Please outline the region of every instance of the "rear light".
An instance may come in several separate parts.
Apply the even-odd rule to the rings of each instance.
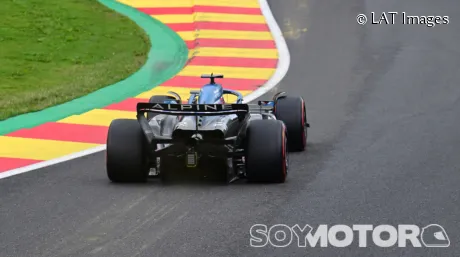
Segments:
[[[188,168],[192,168],[197,166],[198,161],[197,154],[196,152],[188,152],[186,155],[186,165]]]

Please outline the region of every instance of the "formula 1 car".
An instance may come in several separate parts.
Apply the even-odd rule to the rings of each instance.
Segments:
[[[300,97],[287,96],[284,92],[277,93],[271,101],[258,101],[258,104],[243,104],[243,97],[239,92],[222,88],[214,79],[223,77],[223,75],[201,75],[201,78],[210,78],[210,83],[205,85],[198,91],[192,91],[187,103],[183,103],[181,98],[177,93],[167,92],[171,95],[158,95],[152,96],[149,103],[137,103],[137,119],[115,119],[110,125],[107,138],[106,167],[108,178],[113,182],[144,182],[149,177],[158,177],[165,182],[171,181],[174,176],[184,176],[188,174],[213,177],[228,183],[240,178],[245,178],[249,181],[254,182],[283,183],[288,173],[289,165],[288,151],[303,151],[306,147],[308,123],[306,117],[305,101]],[[237,99],[235,103],[226,103],[223,96],[227,94],[235,95]]]

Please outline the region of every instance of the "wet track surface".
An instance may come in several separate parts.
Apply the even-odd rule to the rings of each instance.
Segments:
[[[280,185],[253,185],[240,182],[230,185],[182,183],[166,186],[156,181],[143,185],[116,185],[109,183],[105,175],[104,152],[6,179],[0,180],[0,256],[319,256],[460,256],[459,196],[460,192],[460,34],[460,2],[456,0],[366,0],[291,0],[273,1],[269,3],[285,35],[291,54],[290,70],[278,89],[301,95],[306,99],[308,119],[311,124],[308,152],[291,156],[291,169],[287,183]],[[423,226],[436,222],[444,226],[451,241],[450,248],[357,248],[357,243],[347,248],[254,248],[249,247],[249,229],[254,223],[277,224],[374,224],[415,224]],[[450,24],[428,28],[423,25],[358,25],[355,18],[358,13],[372,12],[405,11],[414,15],[450,15]]]

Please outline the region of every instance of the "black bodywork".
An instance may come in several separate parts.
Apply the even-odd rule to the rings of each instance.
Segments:
[[[273,105],[267,107],[267,103],[276,104],[276,100],[284,94],[277,94],[272,101],[259,101],[258,105],[240,104],[201,104],[137,103],[137,118],[145,135],[148,149],[150,164],[153,169],[153,176],[159,176],[165,178],[178,174],[186,175],[193,174],[219,178],[229,182],[237,178],[245,176],[244,161],[246,142],[245,138],[247,127],[252,120],[259,119],[277,119],[273,113]],[[151,120],[147,120],[145,113],[157,113]]]

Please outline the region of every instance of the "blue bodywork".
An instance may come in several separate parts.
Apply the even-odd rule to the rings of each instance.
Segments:
[[[259,101],[259,106],[266,107],[271,107],[273,108],[275,104],[275,102],[273,101]]]
[[[215,78],[223,78],[223,75],[212,75],[202,75],[201,78],[210,78],[210,83],[206,84],[198,91],[193,90],[190,92],[190,96],[187,103],[190,104],[226,104],[223,97],[224,95],[229,94],[236,96],[237,98],[234,104],[240,104],[243,102],[243,98],[242,94],[236,91],[223,88],[221,84],[215,83]],[[234,119],[236,115],[223,115],[221,116],[182,116],[179,118],[180,122],[176,125],[182,129],[191,129],[214,130],[217,122],[226,124],[227,120]],[[173,92],[168,92],[175,95],[178,102],[182,102],[179,95]],[[170,104],[177,103],[175,100],[168,100],[164,102]]]
[[[202,87],[198,96],[198,100],[197,103],[200,104],[213,104],[219,102],[223,94],[223,89],[221,85],[217,84],[209,84]]]
[[[221,98],[226,94],[231,94],[237,96],[237,99],[235,103],[242,103],[243,99],[243,96],[238,92],[233,90],[223,89],[221,84],[205,84],[198,93],[195,93],[191,94],[191,95],[188,102],[189,104],[193,104],[196,96],[198,96],[197,104],[210,104],[223,103],[222,101],[221,103]]]
[[[192,91],[190,96],[188,100],[188,104],[224,104],[222,97],[226,94],[231,94],[237,96],[236,104],[241,104],[243,100],[242,94],[236,91],[223,88],[221,84],[215,83],[215,78],[223,78],[223,75],[216,75],[210,74],[212,75],[202,75],[202,78],[211,78],[211,83],[205,85],[198,91]],[[168,100],[164,103],[176,103],[176,101],[172,100]]]
[[[177,101],[175,100],[165,100],[164,103],[167,104],[177,104]]]

